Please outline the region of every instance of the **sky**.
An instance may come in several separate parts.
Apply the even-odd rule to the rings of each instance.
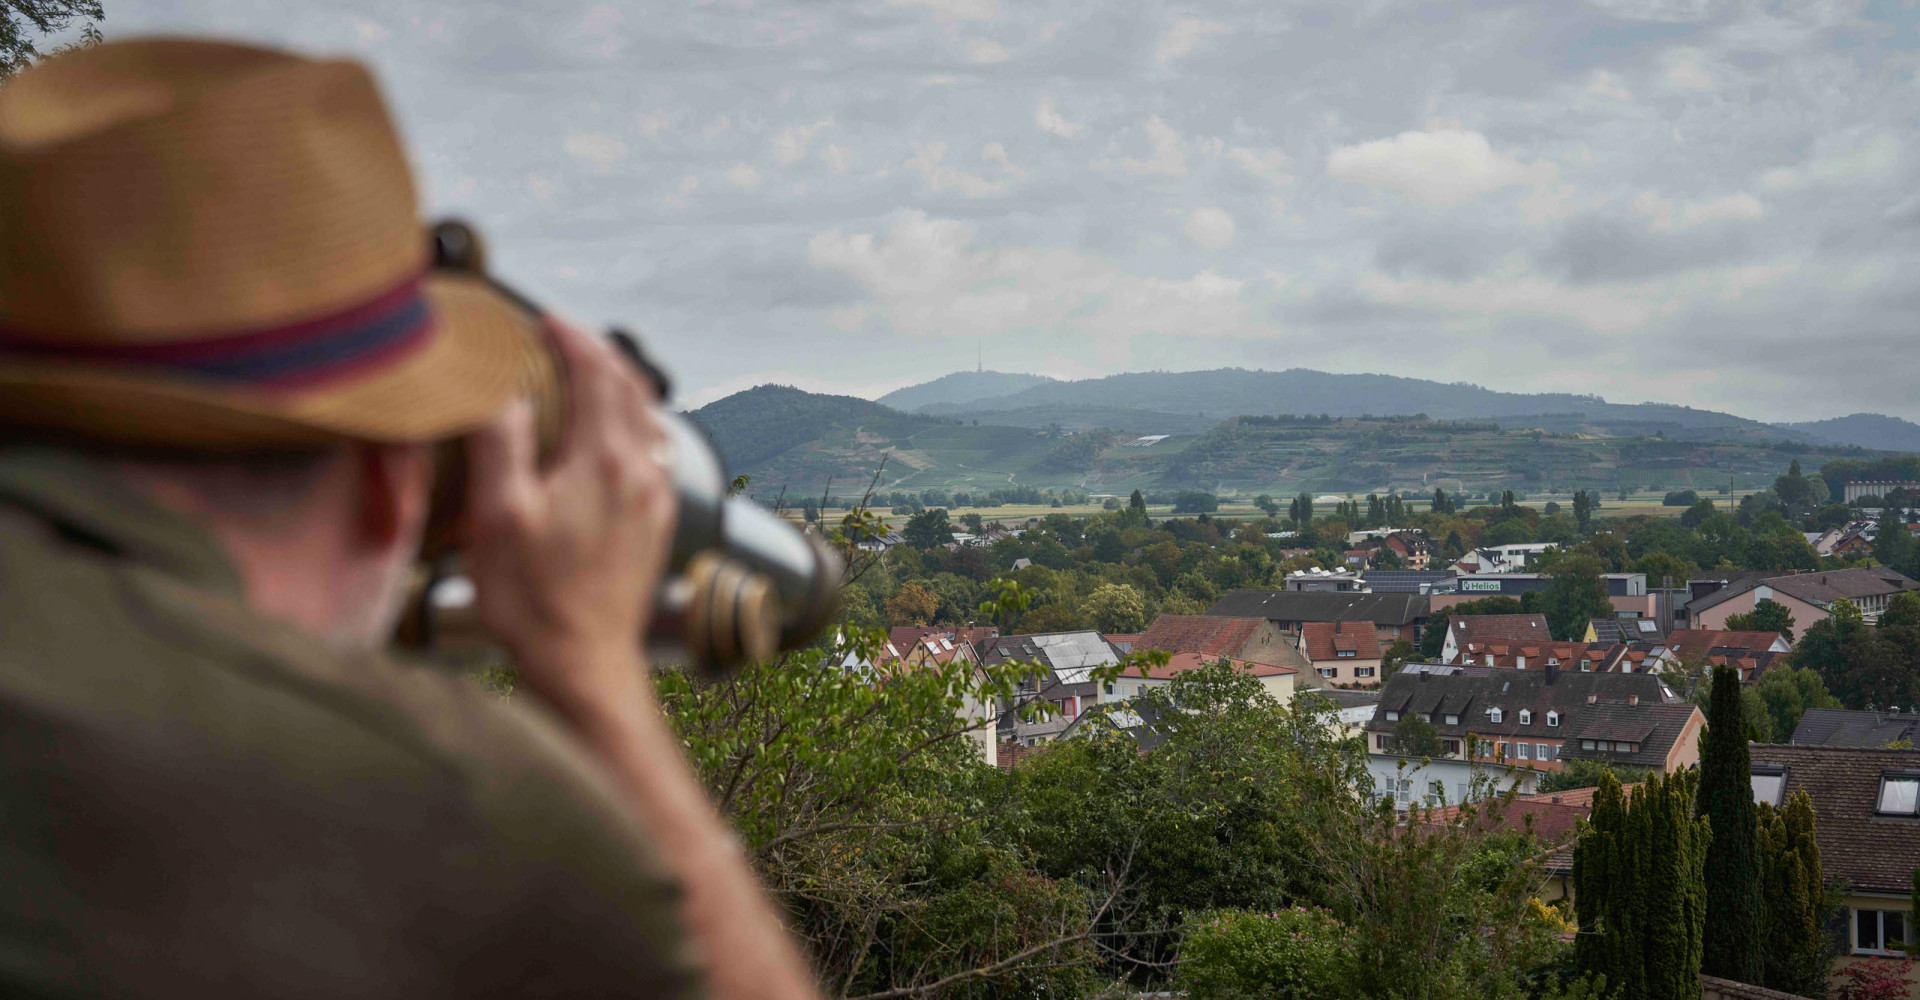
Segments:
[[[413,152],[428,212],[470,218],[490,237],[498,271],[579,320],[635,327],[676,376],[685,407],[768,381],[866,397],[974,365],[1071,379],[1129,371],[1232,367],[1390,373],[1520,392],[1574,392],[1693,405],[1777,422],[1874,411],[1920,420],[1920,129],[1920,12],[1914,1],[1756,3],[1686,0],[1221,2],[950,0],[668,3],[446,0],[106,0],[106,37],[187,32],[253,39],[369,61],[385,85]]]

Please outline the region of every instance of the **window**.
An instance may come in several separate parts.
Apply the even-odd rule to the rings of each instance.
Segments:
[[[1547,760],[1554,759],[1553,747],[1546,744],[1535,744],[1535,758],[1538,760]]]
[[[1920,775],[1888,773],[1882,775],[1881,786],[1875,811],[1882,814],[1914,816],[1920,803]]]
[[[1340,651],[1336,651],[1336,658],[1352,658],[1356,656],[1356,651],[1350,650],[1344,650]]]
[[[1459,725],[1459,716],[1455,714],[1449,714],[1445,716],[1445,723],[1448,725]]]
[[[1503,759],[1509,756],[1509,744],[1505,741],[1499,741],[1496,745],[1496,759]]]
[[[1531,748],[1529,743],[1517,743],[1515,746],[1516,755],[1517,759],[1523,760],[1527,760],[1531,759]]]
[[[1115,685],[1109,682],[1104,685],[1104,693],[1109,696],[1115,695]]]
[[[1460,741],[1451,739],[1442,740],[1447,756],[1458,756],[1460,753]]]
[[[1560,717],[1558,711],[1548,711],[1546,718],[1548,727],[1558,727],[1560,723]]]
[[[1430,801],[1445,802],[1445,791],[1444,782],[1436,780],[1429,782],[1428,796]]]
[[[1592,672],[1592,661],[1583,659],[1580,666],[1580,672]]]
[[[1375,667],[1356,667],[1353,672],[1355,677],[1369,677],[1373,676],[1375,672]]]
[[[1397,804],[1403,808],[1409,804],[1413,782],[1411,778],[1399,778],[1395,795]],[[1389,779],[1390,785],[1394,779]]]
[[[1424,713],[1423,717],[1424,721],[1431,723],[1435,720],[1432,712]]]
[[[1582,740],[1581,743],[1583,750],[1591,751],[1596,749],[1596,742],[1593,740]]]
[[[1398,711],[1394,710],[1388,710],[1385,715],[1386,720],[1390,722],[1395,722],[1399,720],[1400,716]]]
[[[1316,668],[1316,672],[1323,678],[1334,678],[1337,674],[1337,668],[1327,667]]]
[[[1777,806],[1781,805],[1785,779],[1785,770],[1783,766],[1759,764],[1751,766],[1751,785],[1756,804],[1761,803]]]
[[[1383,750],[1386,748],[1387,736],[1383,735],[1376,735],[1376,749]]]
[[[1853,950],[1854,954],[1894,954],[1898,946],[1908,942],[1908,913],[1901,911],[1887,911],[1856,909],[1853,913],[1854,933]]]
[[[1524,726],[1532,724],[1532,714],[1530,710],[1522,709],[1519,713],[1519,723]]]
[[[1501,709],[1497,707],[1489,708],[1489,720],[1493,723],[1498,724],[1502,722],[1503,714]]]

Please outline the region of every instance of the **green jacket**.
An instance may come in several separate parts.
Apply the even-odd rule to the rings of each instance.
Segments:
[[[18,448],[0,453],[0,993],[8,996],[223,997],[688,996],[695,968],[676,915],[677,887],[663,871],[608,778],[555,722],[532,704],[509,703],[460,678],[378,657],[350,660],[244,606],[237,573],[205,532],[127,488],[105,470],[71,452]]]

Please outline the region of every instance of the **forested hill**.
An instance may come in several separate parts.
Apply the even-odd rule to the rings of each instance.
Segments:
[[[1920,452],[1920,426],[1902,419],[1878,414],[1857,413],[1848,416],[1819,421],[1783,424],[1781,426],[1823,441],[1872,449],[1911,452]]]
[[[942,376],[931,381],[896,390],[878,398],[877,402],[904,411],[911,411],[934,405],[962,405],[1015,393],[1037,386],[1056,383],[1054,379],[1037,375],[985,371],[981,372],[958,372]]]
[[[1136,411],[1212,421],[1240,415],[1326,414],[1338,417],[1426,414],[1435,419],[1493,420],[1504,426],[1609,436],[1660,435],[1671,439],[1741,442],[1812,441],[1812,437],[1799,431],[1713,411],[1663,404],[1611,404],[1596,396],[1557,393],[1531,394],[1500,392],[1473,385],[1376,374],[1336,374],[1304,369],[1280,371],[1220,369],[1206,371],[1133,373],[1075,381],[1050,381],[998,396],[970,401],[919,404],[918,412],[1032,427],[1055,423],[1071,428],[1113,425],[1105,416],[1076,419],[1075,409],[1124,406]],[[1125,428],[1142,434],[1175,431],[1138,419]],[[888,394],[887,400],[913,400],[918,386]]]
[[[905,413],[879,403],[855,397],[816,394],[790,387],[769,384],[738,392],[692,412],[691,417],[704,428],[720,452],[730,472],[754,472],[786,453],[834,435],[835,431],[866,429],[869,436],[887,439],[903,437],[932,425],[951,424],[952,420]]]

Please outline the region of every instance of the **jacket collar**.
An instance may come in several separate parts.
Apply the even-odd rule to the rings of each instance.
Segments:
[[[78,542],[178,578],[197,587],[238,600],[243,597],[243,585],[237,570],[207,530],[190,518],[165,507],[128,485],[104,463],[75,451],[37,446],[21,446],[0,450],[0,504],[28,511]]]

